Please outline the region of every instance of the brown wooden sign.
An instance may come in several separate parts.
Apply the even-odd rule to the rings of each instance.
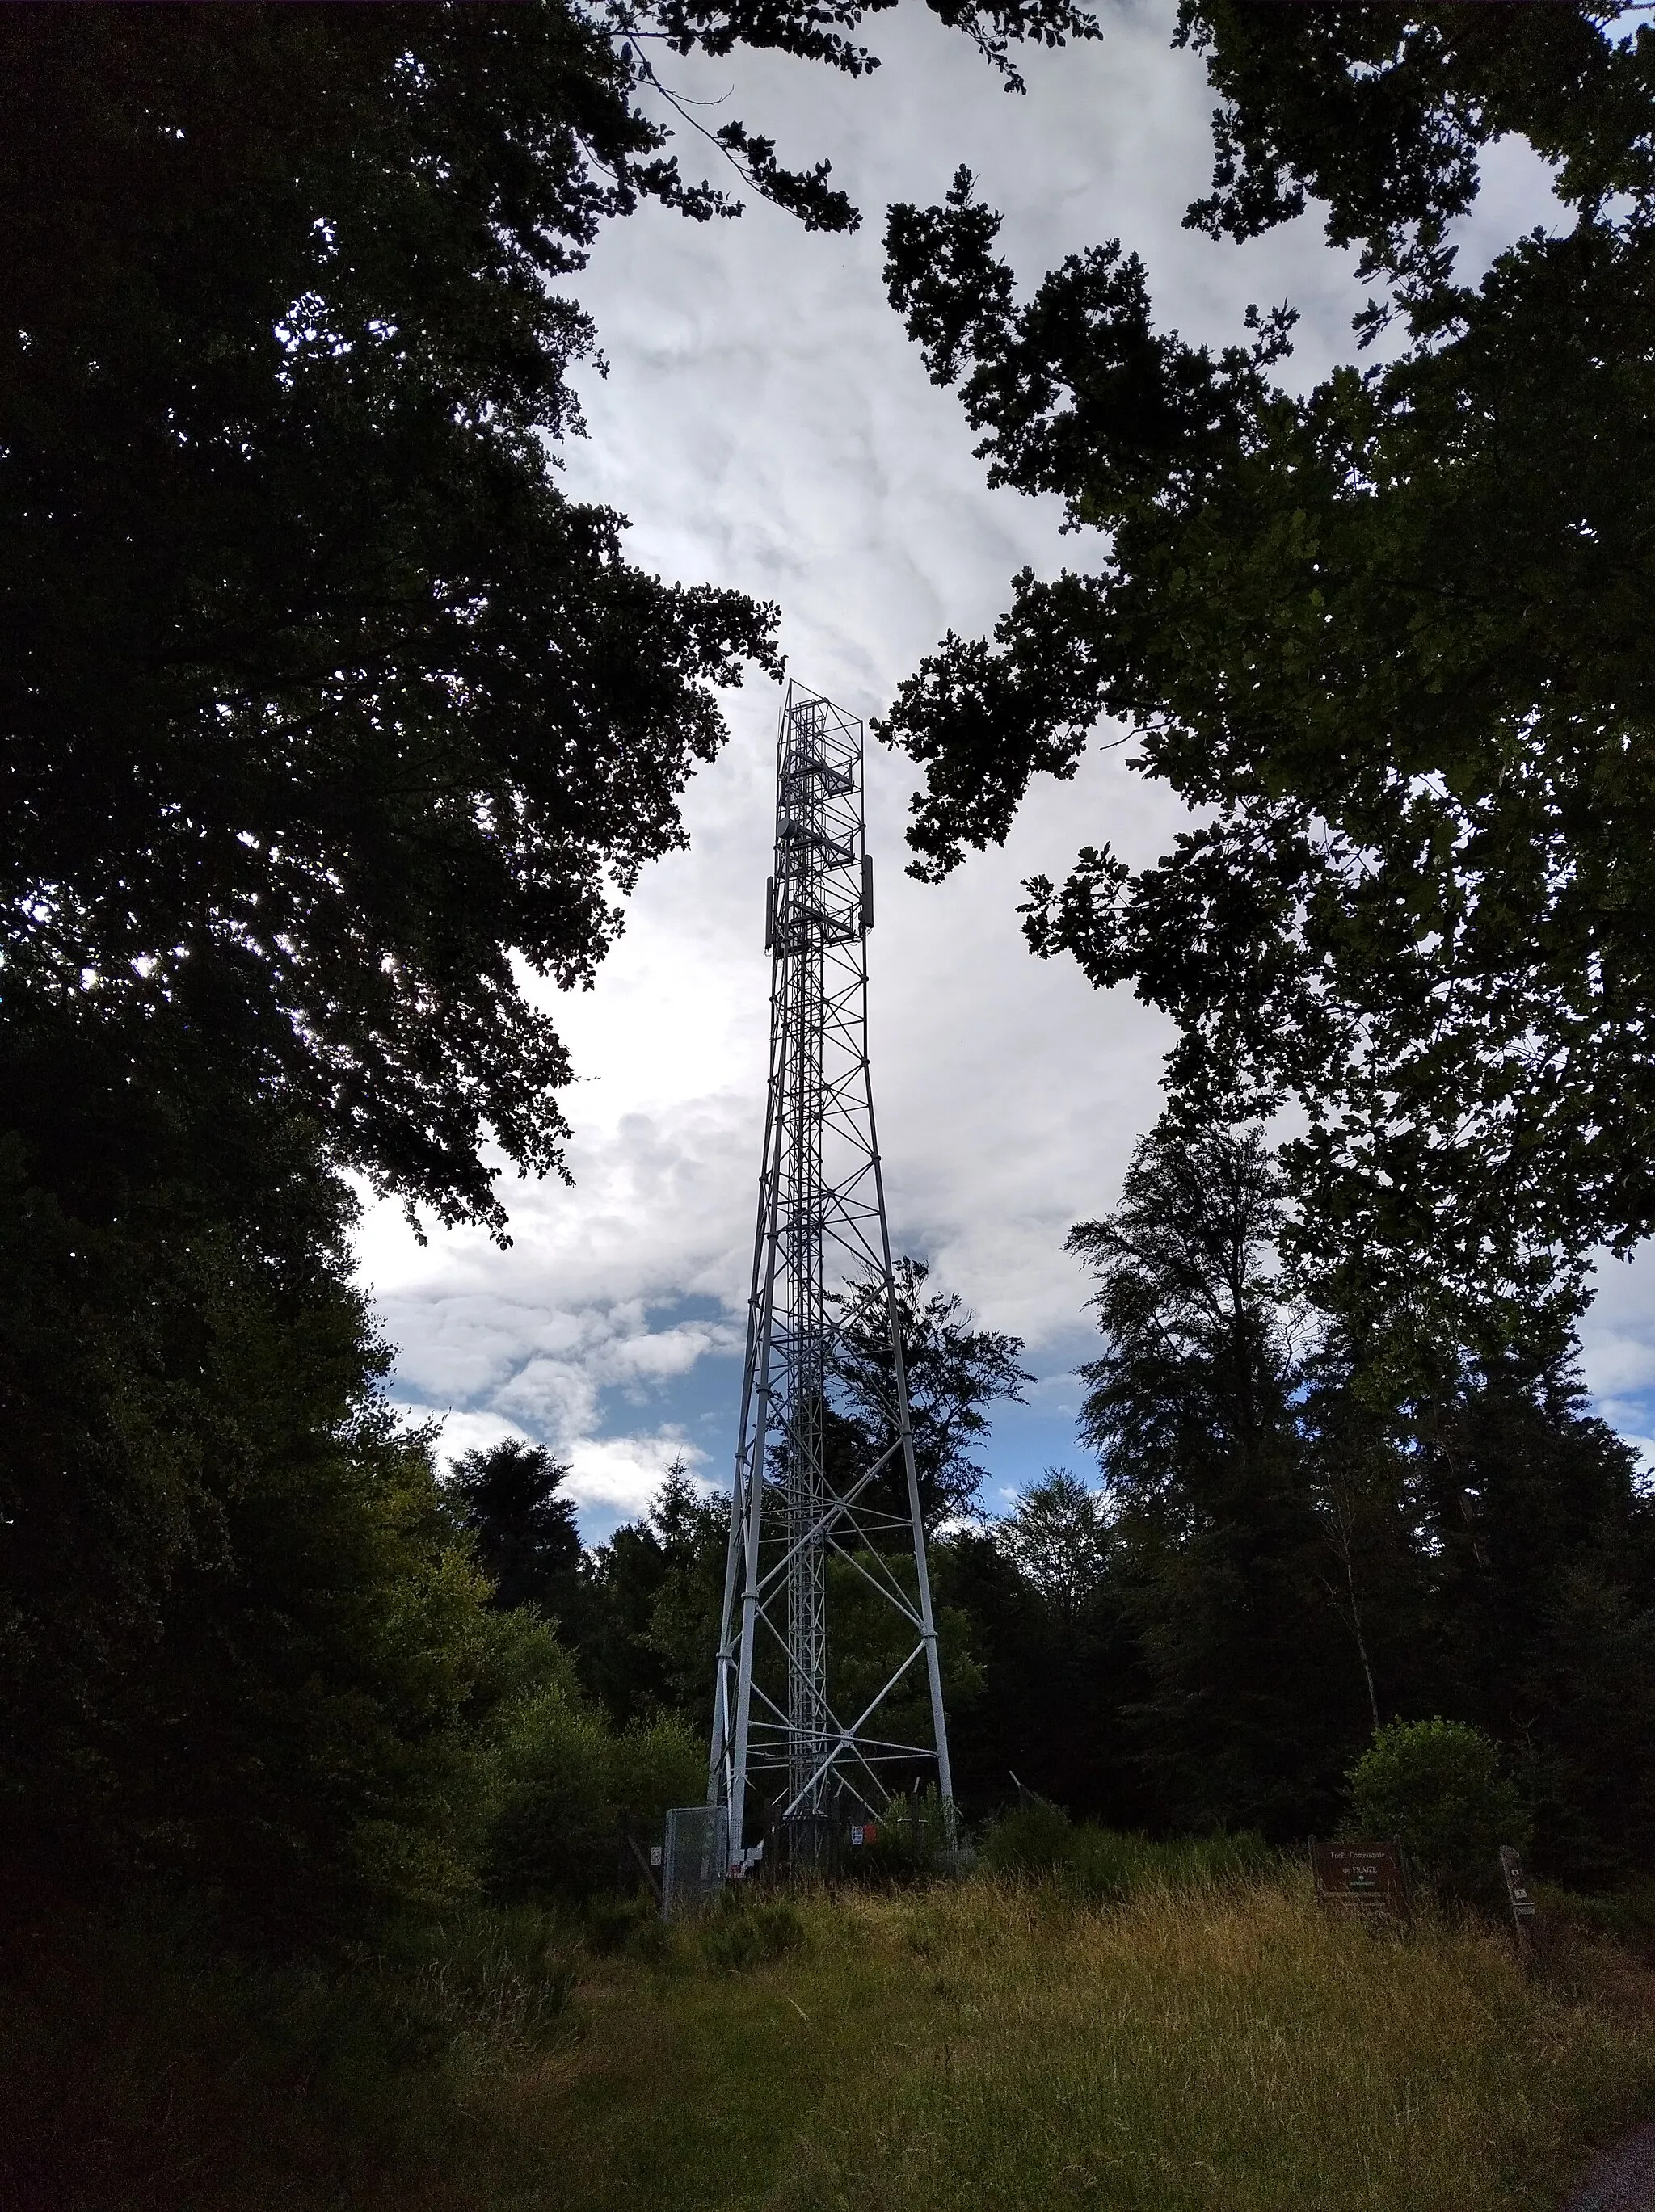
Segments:
[[[1311,1855],[1317,1900],[1327,1911],[1383,1924],[1396,1922],[1405,1917],[1409,1909],[1408,1885],[1401,1846],[1396,1842],[1332,1841],[1311,1838]]]
[[[1500,1859],[1519,1948],[1526,1957],[1533,1953],[1537,1930],[1536,1905],[1528,1887],[1520,1855],[1513,1846],[1500,1846]]]

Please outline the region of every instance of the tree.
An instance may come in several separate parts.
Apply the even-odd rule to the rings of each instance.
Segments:
[[[450,1469],[447,1489],[458,1507],[461,1524],[472,1537],[480,1563],[494,1586],[493,1603],[504,1608],[534,1604],[548,1615],[561,1620],[579,1602],[575,1580],[582,1552],[573,1502],[558,1494],[570,1471],[545,1447],[507,1438],[493,1447],[466,1452]]]
[[[514,8],[45,9],[0,21],[7,327],[0,340],[0,1393],[1,1785],[12,1836],[100,1880],[167,1873],[254,1911],[422,1903],[463,1885],[480,1721],[547,1632],[486,1592],[436,1492],[425,1448],[391,1424],[377,1389],[386,1364],[349,1275],[350,1169],[444,1218],[505,1226],[485,1149],[532,1173],[559,1166],[566,1058],[540,990],[589,981],[643,864],[682,842],[678,794],[722,740],[715,694],[751,663],[774,669],[773,611],[716,588],[668,586],[625,562],[621,518],[560,491],[557,445],[580,428],[569,374],[594,335],[566,289],[601,222],[650,198],[703,220],[736,204],[681,177],[640,104],[658,52],[762,44],[858,73],[857,9],[668,7],[654,15],[531,2]],[[732,122],[715,136],[743,178],[820,229],[856,220],[825,173],[783,170],[770,143]],[[1076,28],[1062,0],[946,9],[1005,69],[1011,41]],[[502,1564],[534,1577],[559,1531],[531,1499]]]
[[[628,1891],[639,1886],[643,1869],[632,1849],[660,1834],[668,1807],[697,1801],[705,1786],[706,1752],[691,1729],[674,1717],[657,1717],[618,1732],[564,1679],[550,1680],[507,1715],[500,1733],[496,1796],[487,1826],[482,1857],[486,1892],[499,1902],[550,1897],[578,1898],[618,1887]]]
[[[729,1525],[728,1500],[707,1492],[691,1480],[682,1462],[674,1462],[650,1512],[650,1530],[659,1546],[664,1571],[650,1607],[647,1644],[659,1667],[663,1705],[684,1717],[699,1735],[709,1729],[711,1691],[711,1658],[717,1644]]]
[[[1074,1622],[1100,1590],[1107,1577],[1110,1561],[1110,1534],[1104,1498],[1068,1469],[1048,1468],[1044,1480],[1020,1492],[1013,1510],[997,1526],[997,1541],[1022,1576],[1064,1622]]]
[[[924,1263],[903,1255],[893,1267],[896,1307],[922,1510],[928,1528],[949,1516],[972,1512],[986,1471],[970,1455],[991,1426],[987,1408],[1000,1399],[1023,1403],[1022,1389],[1033,1376],[1019,1365],[1023,1340],[1005,1333],[979,1329],[957,1295],[927,1291],[929,1270]],[[861,1468],[890,1449],[897,1440],[895,1382],[889,1313],[883,1277],[870,1273],[831,1299],[834,1322],[830,1376],[841,1403],[831,1409],[846,1424],[838,1448],[855,1454]],[[907,1511],[904,1471],[894,1462],[885,1487],[901,1495],[896,1510]]]
[[[152,15],[46,13],[0,27],[9,109],[4,178],[9,225],[3,501],[7,647],[0,668],[9,787],[3,904],[9,988],[70,1002],[89,988],[134,1021],[166,1016],[234,1039],[259,1074],[319,1121],[338,1157],[442,1213],[501,1220],[477,1148],[484,1127],[525,1168],[556,1165],[565,1055],[511,963],[568,987],[587,978],[619,922],[614,901],[647,860],[681,841],[675,794],[721,737],[710,687],[770,657],[770,614],[731,593],[666,588],[623,562],[618,517],[569,501],[556,485],[554,443],[579,423],[567,374],[592,331],[562,287],[603,218],[648,192],[685,198],[629,102],[629,73],[593,27],[542,7]]]
[[[1439,1717],[1377,1729],[1371,1746],[1350,1769],[1351,1815],[1360,1834],[1401,1841],[1416,1873],[1445,1896],[1486,1901],[1499,1895],[1500,1847],[1526,1844],[1530,1825],[1518,1792],[1505,1773],[1498,1746],[1478,1729]]]
[[[973,1811],[989,1813],[1024,1790],[1116,1826],[1140,1826],[1153,1811],[1135,1765],[1126,1715],[1146,1688],[1135,1636],[1124,1608],[1118,1554],[1102,1498],[1065,1470],[1054,1470],[1020,1494],[1011,1515],[978,1527],[956,1527],[940,1538],[932,1554],[939,1602],[962,1620],[965,1645],[979,1665],[979,1693],[949,1704],[950,1738],[957,1796]]]
[[[441,1504],[423,1441],[398,1427],[381,1395],[386,1361],[351,1273],[352,1193],[321,1164],[314,1130],[184,1038],[138,1059],[125,1030],[63,1016],[0,1030],[0,1785],[10,1847],[103,1895],[138,1881],[183,1888],[214,1902],[226,1927],[283,1942],[364,1930],[384,1911],[429,1909],[468,1886],[481,1725],[520,1668],[517,1632],[484,1608],[486,1589]]]
[[[1429,1687],[1439,1708],[1479,1724],[1506,1746],[1530,1800],[1544,1863],[1567,1878],[1598,1883],[1648,1863],[1648,1813],[1655,1800],[1655,1760],[1649,1749],[1655,1690],[1647,1656],[1655,1645],[1655,1510],[1640,1483],[1634,1451],[1587,1411],[1573,1361],[1532,1362],[1510,1357],[1471,1372],[1418,1423],[1413,1482],[1432,1583]]]
[[[1032,883],[1025,921],[1036,951],[1071,951],[1099,987],[1128,981],[1181,1025],[1171,1079],[1190,1097],[1211,1080],[1299,1102],[1306,1126],[1282,1158],[1302,1204],[1290,1230],[1346,1310],[1416,1310],[1421,1332],[1508,1334],[1535,1312],[1566,1326],[1588,1247],[1634,1243],[1652,1224],[1649,883],[1651,453],[1655,33],[1621,34],[1616,9],[1305,9],[1185,0],[1178,36],[1203,52],[1220,99],[1214,190],[1186,219],[1214,234],[1245,239],[1322,199],[1330,240],[1357,244],[1378,294],[1363,332],[1399,317],[1406,343],[1390,363],[1345,366],[1298,398],[1271,374],[1290,343],[1290,311],[1258,315],[1217,354],[1154,327],[1147,271],[1116,242],[1068,258],[1023,303],[964,171],[943,206],[891,211],[890,291],[938,383],[957,380],[994,482],[1062,497],[1072,526],[1107,534],[1092,574],[1019,579],[992,643],[950,637],[901,691],[888,730],[927,770],[911,836],[922,876],[1004,835],[1032,774],[1069,775],[1099,715],[1117,716],[1141,741],[1136,762],[1204,812],[1166,857],[1135,875],[1103,844],[1086,849],[1066,886]],[[1454,283],[1449,227],[1476,199],[1479,149],[1512,133],[1553,162],[1572,229],[1516,240],[1476,289]]]
[[[1287,1835],[1324,1821],[1336,1799],[1340,1766],[1368,1724],[1361,1680],[1319,1572],[1327,1553],[1296,1407],[1298,1377],[1274,1255],[1284,1206],[1281,1182],[1260,1132],[1169,1113],[1135,1151],[1115,1214],[1075,1226],[1069,1241],[1092,1268],[1104,1353],[1080,1370],[1087,1385],[1080,1431],[1102,1460],[1124,1607],[1136,1631],[1147,1684],[1133,1717],[1139,1759],[1165,1819],[1191,1826],[1236,1822]]]
[[[706,1496],[692,1480],[683,1461],[674,1461],[648,1515],[621,1528],[586,1561],[587,1603],[576,1653],[583,1680],[613,1719],[625,1723],[656,1710],[673,1712],[697,1730],[708,1726],[728,1533],[728,1504]]]
[[[1311,1562],[1317,1579],[1348,1636],[1360,1668],[1372,1727],[1381,1727],[1384,1712],[1411,1703],[1421,1676],[1421,1656],[1427,1639],[1428,1581],[1420,1555],[1421,1518],[1409,1478],[1409,1410],[1389,1401],[1382,1376],[1365,1370],[1336,1323],[1310,1349],[1296,1379],[1298,1416],[1311,1507],[1321,1533],[1320,1557]]]
[[[1154,1822],[1253,1822],[1285,1836],[1324,1826],[1336,1816],[1339,1772],[1372,1729],[1440,1713],[1500,1742],[1532,1807],[1539,1860],[1556,1876],[1598,1882],[1643,1863],[1655,1765],[1650,1755],[1647,1654],[1655,1630],[1655,1519],[1628,1447],[1586,1412],[1572,1354],[1520,1346],[1497,1355],[1439,1343],[1430,1370],[1354,1337],[1344,1317],[1287,1304],[1276,1258],[1287,1194],[1259,1132],[1170,1112],[1136,1151],[1116,1214],[1073,1232],[1095,1272],[1104,1355],[1087,1366],[1081,1431],[1102,1458],[1109,1506],[1105,1595],[1129,1624],[1136,1653],[1117,1674]]]
[[[0,24],[8,325],[0,345],[1,711],[7,777],[0,880],[7,988],[70,1004],[89,990],[133,1023],[165,1016],[222,1036],[326,1133],[332,1156],[441,1216],[504,1223],[478,1148],[485,1135],[531,1172],[558,1166],[567,1057],[532,981],[588,982],[642,865],[682,842],[678,794],[723,737],[714,695],[751,661],[773,673],[775,611],[727,591],[665,586],[623,558],[621,518],[560,491],[556,447],[581,425],[568,374],[594,336],[566,288],[601,222],[652,197],[699,219],[736,210],[725,195],[685,183],[640,106],[652,43],[725,52],[739,40],[861,70],[853,7],[828,27],[788,0],[738,15],[677,2],[650,17],[536,2],[521,7],[33,11]],[[855,213],[824,178],[782,170],[770,144],[731,123],[717,137],[744,176],[819,228],[849,228]],[[1003,63],[1008,40],[1068,27],[1062,0],[948,11]]]
[[[1533,1808],[1542,1863],[1579,1887],[1602,1889],[1650,1872],[1655,1814],[1655,1631],[1648,1506],[1645,1500],[1629,1556],[1611,1540],[1582,1551],[1562,1567],[1549,1597],[1537,1650],[1524,1655],[1516,1686],[1524,1722],[1543,1716],[1543,1729],[1526,1724],[1512,1750]]]

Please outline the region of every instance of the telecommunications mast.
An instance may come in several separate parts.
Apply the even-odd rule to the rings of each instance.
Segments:
[[[821,1864],[838,1829],[879,1818],[898,1790],[928,1780],[950,1817],[952,1790],[938,1655],[867,1058],[866,938],[872,923],[872,864],[864,842],[862,724],[789,684],[778,740],[774,872],[767,889],[766,941],[772,960],[770,1077],[724,1601],[717,1661],[709,1796],[736,1872],[751,1862],[747,1835],[763,1836],[795,1867]],[[845,1288],[855,1288],[862,1323],[875,1314],[889,1340],[880,1404],[849,1419],[835,1350]]]

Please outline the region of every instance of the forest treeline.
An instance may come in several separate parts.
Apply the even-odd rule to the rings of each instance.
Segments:
[[[861,76],[861,9],[672,1],[644,15],[540,0],[505,7],[36,7],[1,11],[0,356],[0,1803],[7,1851],[86,1895],[168,1884],[259,1940],[329,1940],[465,1896],[594,1880],[668,1796],[696,1796],[718,1516],[685,1486],[588,1557],[533,1454],[444,1473],[386,1408],[388,1363],[350,1264],[362,1189],[506,1236],[497,1170],[561,1171],[569,1065],[545,988],[590,981],[648,861],[682,843],[681,792],[723,742],[720,690],[777,666],[776,611],[719,586],[667,585],[628,560],[623,517],[569,496],[557,465],[598,336],[570,289],[599,228],[647,203],[706,222],[759,191],[818,230],[860,221],[828,173],[733,120],[716,130],[729,189],[686,178],[659,120],[653,57],[757,46]],[[1178,1023],[1167,1105],[1114,1213],[1076,1228],[1101,1330],[1082,1423],[1105,1486],[1057,1477],[981,1522],[983,1424],[1019,1382],[1019,1352],[904,1273],[963,1795],[979,1811],[1019,1788],[1149,1828],[1246,1821],[1284,1838],[1336,1819],[1342,1769],[1380,1718],[1439,1712],[1489,1729],[1532,1804],[1542,1864],[1597,1882],[1647,1867],[1654,1665],[1648,1507],[1627,1449],[1585,1412],[1573,1362],[1590,1254],[1649,1232],[1649,729],[1655,33],[1592,5],[1329,9],[1184,0],[1177,21],[1219,96],[1214,195],[1190,216],[1212,238],[1246,239],[1317,204],[1334,244],[1355,246],[1390,347],[1296,394],[1276,382],[1292,312],[1259,312],[1218,352],[1155,327],[1148,272],[1115,243],[1073,258],[1023,303],[970,180],[888,222],[890,293],[938,382],[958,380],[991,474],[1106,533],[1085,576],[1025,578],[993,641],[948,640],[898,696],[889,730],[926,771],[912,838],[923,874],[1007,832],[1031,774],[1064,774],[1105,716],[1202,816],[1160,866],[1134,875],[1104,847],[1028,896],[1033,946],[1143,993]],[[1458,285],[1451,233],[1477,198],[1482,150],[1514,134],[1552,163],[1566,216]],[[1109,35],[1069,0],[936,1],[1015,88],[1019,43]],[[880,1353],[854,1286],[843,1314],[840,1418],[880,1421]],[[521,1476],[544,1486],[511,1547],[487,1493]]]
[[[1116,1213],[1076,1228],[1072,1241],[1092,1269],[1104,1350],[1083,1371],[1082,1437],[1098,1450],[1104,1483],[1057,1468],[993,1514],[971,1444],[1022,1379],[1018,1340],[981,1330],[910,1261],[901,1271],[901,1306],[961,1808],[978,1821],[1035,1795],[1110,1826],[1171,1833],[1220,1826],[1257,1830],[1281,1844],[1334,1830],[1348,1814],[1348,1772],[1379,1727],[1438,1714],[1479,1727],[1499,1744],[1550,1878],[1597,1888],[1655,1869],[1655,1508],[1632,1449],[1587,1411],[1567,1346],[1468,1362],[1402,1401],[1326,1321],[1286,1299],[1277,1260],[1283,1181],[1259,1132],[1166,1122],[1141,1146]],[[532,1602],[557,1618],[585,1691],[616,1727],[666,1712],[704,1730],[727,1543],[728,1507],[676,1471],[648,1516],[582,1551],[560,1467],[545,1449],[509,1442],[460,1463],[457,1493],[503,1603]],[[843,1362],[845,1423],[875,1418],[890,1398],[863,1355]],[[851,1621],[852,1660],[878,1662],[879,1619],[856,1622],[854,1573],[837,1566],[836,1621]]]

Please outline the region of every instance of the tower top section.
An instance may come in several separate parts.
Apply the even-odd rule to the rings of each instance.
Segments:
[[[788,959],[860,941],[872,925],[872,860],[867,851],[863,806],[863,725],[825,700],[790,688],[777,744],[777,806],[773,871],[767,890],[766,950]]]

